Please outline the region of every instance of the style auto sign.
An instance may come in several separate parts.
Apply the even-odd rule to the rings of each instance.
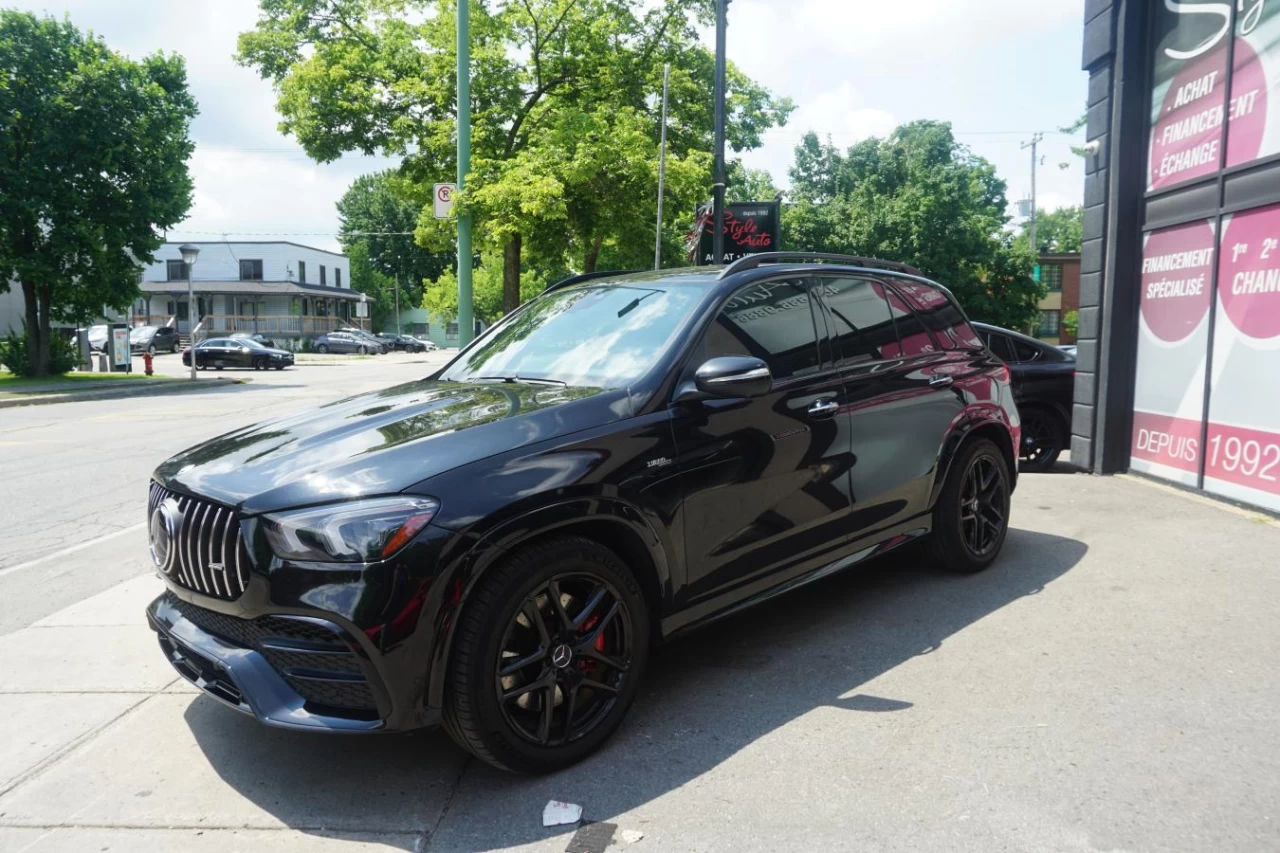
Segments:
[[[780,250],[780,217],[779,202],[736,203],[725,206],[724,257],[720,263],[729,263],[747,255]],[[709,209],[700,212],[695,228],[700,234],[697,260],[699,264],[715,264],[712,236],[713,224]]]

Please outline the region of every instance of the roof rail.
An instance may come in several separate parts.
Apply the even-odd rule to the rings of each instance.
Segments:
[[[548,293],[555,290],[570,286],[605,277],[643,272],[643,270],[605,270],[586,273],[571,276],[548,286],[544,289],[543,293]]]
[[[873,258],[830,253],[796,251],[798,252],[769,252],[747,255],[731,263],[720,273],[719,278],[723,278],[733,273],[756,268],[767,262],[774,263],[788,259],[829,261],[849,265],[883,269],[923,277],[923,273],[914,267],[900,263]]]

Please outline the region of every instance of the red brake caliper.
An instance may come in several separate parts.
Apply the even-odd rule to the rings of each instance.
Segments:
[[[585,672],[594,673],[596,669],[597,661],[584,658],[579,658],[579,667]],[[594,614],[583,626],[583,632],[589,632],[598,624],[600,616]],[[605,645],[605,638],[602,631],[597,637],[593,644],[597,651],[603,654]]]

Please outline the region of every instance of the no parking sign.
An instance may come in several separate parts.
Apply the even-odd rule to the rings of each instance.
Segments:
[[[449,218],[453,207],[453,197],[456,190],[456,184],[450,183],[436,183],[433,191],[434,205],[434,217],[442,219]]]

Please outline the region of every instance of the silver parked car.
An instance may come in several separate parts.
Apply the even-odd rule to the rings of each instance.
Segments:
[[[337,353],[380,354],[386,351],[383,345],[376,341],[372,341],[345,331],[335,331],[317,337],[314,342],[314,350],[318,353]]]

